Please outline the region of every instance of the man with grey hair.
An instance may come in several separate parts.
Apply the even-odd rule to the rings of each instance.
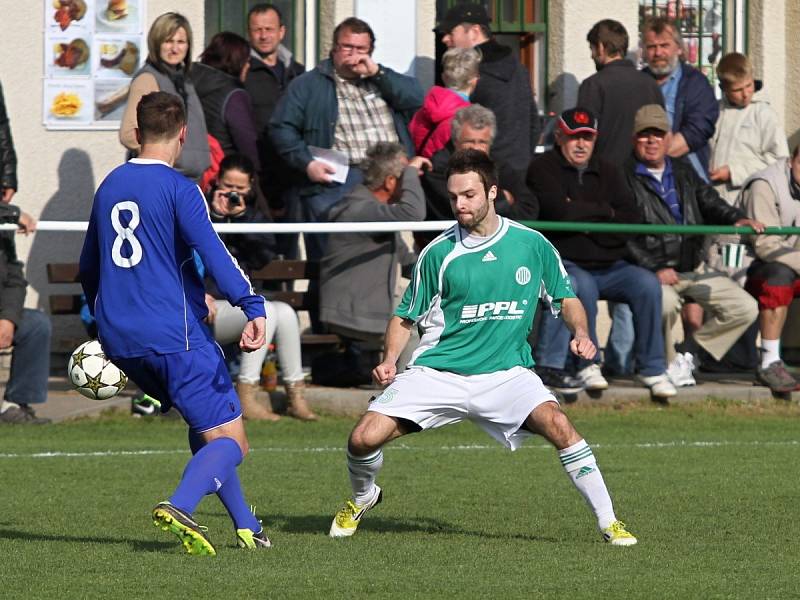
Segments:
[[[425,191],[427,204],[427,220],[452,220],[452,211],[446,185],[446,168],[451,155],[457,150],[470,149],[481,150],[494,159],[499,171],[499,192],[495,202],[495,209],[500,215],[519,220],[524,219],[535,220],[538,216],[538,207],[524,180],[524,173],[514,169],[508,164],[494,157],[491,151],[497,132],[497,124],[494,112],[478,104],[473,104],[459,110],[454,117],[451,124],[451,140],[443,149],[433,155],[431,160],[432,169],[423,175],[423,187]],[[418,235],[414,237],[420,245],[433,238]]]
[[[386,321],[394,307],[398,266],[410,269],[416,260],[399,233],[354,232],[331,235],[320,265],[320,319],[330,331],[344,337],[351,354],[357,357],[363,355],[364,383],[370,382],[369,372],[375,358],[366,354],[380,352]],[[417,156],[409,161],[402,144],[390,142],[379,142],[369,148],[361,165],[364,179],[331,208],[328,219],[332,222],[367,222],[422,221],[425,216],[425,199],[419,179],[423,169],[430,168],[430,160]]]
[[[674,157],[686,156],[699,176],[707,183],[710,151],[708,142],[714,133],[719,112],[718,104],[711,86],[703,73],[683,61],[683,45],[680,33],[672,21],[662,16],[646,20],[642,32],[643,53],[647,66],[645,72],[653,76],[661,88],[672,134],[667,156]]]

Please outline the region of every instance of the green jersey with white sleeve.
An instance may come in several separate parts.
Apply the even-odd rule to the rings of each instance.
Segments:
[[[560,312],[561,300],[575,296],[566,271],[556,250],[541,234],[514,221],[498,216],[499,228],[489,238],[471,235],[457,224],[440,235],[421,252],[408,287],[394,315],[416,322],[422,330],[422,338],[408,366],[422,366],[465,375],[490,373],[518,366],[529,368],[535,364],[527,341],[539,299],[545,297],[555,315]]]

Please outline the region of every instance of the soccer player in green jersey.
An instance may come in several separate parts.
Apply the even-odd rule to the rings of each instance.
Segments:
[[[527,339],[540,296],[546,298],[554,311],[559,311],[573,335],[569,349],[580,357],[592,359],[597,351],[588,334],[585,310],[573,292],[557,251],[541,234],[496,214],[497,175],[494,163],[480,150],[462,150],[452,156],[447,166],[448,192],[457,224],[444,232],[421,252],[403,299],[387,326],[384,359],[372,372],[377,382],[388,387],[374,399],[349,436],[347,460],[353,495],[337,513],[329,531],[332,538],[353,536],[364,514],[382,500],[382,489],[374,482],[383,462],[382,445],[403,435],[469,419],[510,450],[519,448],[525,435],[540,434],[556,447],[563,467],[594,513],[603,539],[614,545],[633,545],[638,541],[615,516],[612,502],[591,449],[560,408],[556,399],[532,370],[533,362]],[[406,371],[397,375],[395,363],[415,325],[421,329],[421,340]]]

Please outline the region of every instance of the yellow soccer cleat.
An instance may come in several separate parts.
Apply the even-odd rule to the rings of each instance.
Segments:
[[[337,513],[333,521],[330,529],[329,536],[333,538],[350,537],[355,533],[359,523],[364,514],[382,501],[382,491],[380,487],[376,486],[377,493],[372,501],[362,506],[356,505],[352,500],[348,500],[342,508]]]
[[[194,555],[205,555],[216,556],[216,550],[208,538],[206,528],[197,523],[187,514],[168,502],[161,502],[153,508],[152,515],[154,525],[162,530],[171,532],[177,536],[188,553]]]
[[[636,537],[626,530],[625,524],[618,520],[612,523],[608,528],[601,530],[604,540],[612,545],[621,546],[628,546],[635,545],[638,541]]]
[[[237,529],[236,533],[237,537],[237,544],[240,548],[253,550],[258,549],[269,548],[272,546],[271,542],[267,536],[265,530],[262,528],[261,532],[255,533],[249,529]]]

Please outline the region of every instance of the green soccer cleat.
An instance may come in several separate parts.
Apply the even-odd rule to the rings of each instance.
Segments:
[[[380,487],[376,486],[377,492],[373,500],[362,506],[356,505],[352,500],[348,500],[342,508],[337,513],[333,521],[330,529],[329,536],[333,538],[350,537],[355,533],[359,523],[364,514],[382,501],[382,491]]]
[[[216,556],[216,550],[206,535],[207,529],[197,523],[188,515],[167,501],[156,504],[152,512],[152,516],[154,525],[164,531],[169,531],[178,536],[187,552],[193,555],[205,555]]]
[[[258,549],[269,548],[272,546],[271,542],[267,536],[265,530],[262,528],[260,532],[256,533],[249,529],[236,529],[237,543],[240,548],[253,550]]]
[[[604,540],[612,545],[621,546],[625,546],[636,545],[638,539],[625,529],[625,524],[618,520],[612,523],[609,527],[601,530]]]

